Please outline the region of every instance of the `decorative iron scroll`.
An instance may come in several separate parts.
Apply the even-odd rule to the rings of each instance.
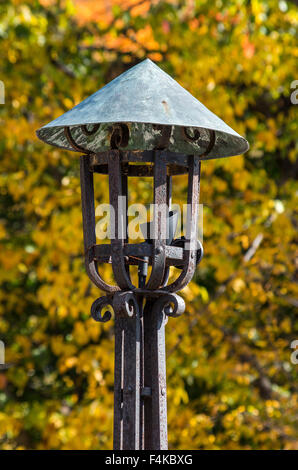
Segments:
[[[113,299],[113,306],[115,313],[116,314],[120,317],[132,317],[137,314],[139,310],[138,303],[136,297],[133,292],[126,291],[128,292],[118,292],[114,294]]]
[[[70,127],[64,127],[64,134],[69,144],[75,151],[82,152],[85,154],[90,154],[91,152],[87,149],[84,148],[75,141],[71,133]],[[95,124],[92,129],[88,129],[87,125],[84,125],[80,126],[80,128],[82,132],[85,136],[90,136],[96,133],[100,126],[100,124]]]
[[[75,141],[71,134],[70,127],[64,127],[64,134],[69,144],[75,151],[82,152],[85,154],[88,154],[89,152],[89,151],[78,144]]]
[[[169,293],[161,296],[156,300],[153,306],[153,311],[160,312],[167,316],[174,317],[179,317],[184,313],[185,309],[185,303],[182,297],[176,294]]]
[[[91,307],[91,315],[92,317],[95,321],[104,323],[109,321],[112,317],[112,313],[108,310],[102,315],[102,310],[109,305],[109,306],[113,307],[112,302],[110,298],[106,296],[104,296],[99,298],[94,301]]]
[[[131,318],[137,314],[139,310],[138,302],[136,297],[134,293],[129,291],[125,292],[117,292],[112,296],[106,296],[100,297],[94,301],[91,307],[91,316],[94,320],[98,322],[105,323],[112,319],[112,314],[108,309],[102,316],[102,311],[105,307],[110,306],[118,317]]]
[[[201,134],[199,130],[195,128],[182,127],[181,130],[183,139],[191,143],[195,143],[199,144],[199,140],[201,136]],[[211,151],[213,148],[215,144],[216,136],[215,131],[210,129],[205,129],[208,131],[209,135],[209,141],[206,150],[200,156],[200,157],[204,157],[208,155]],[[189,128],[193,130],[193,134],[192,136],[189,132]]]
[[[117,292],[112,296],[103,296],[99,298],[94,301],[91,307],[91,316],[95,321],[104,323],[109,321],[112,317],[112,313],[108,309],[102,316],[102,311],[105,307],[110,306],[113,310],[116,315],[120,317],[128,317],[130,318],[136,315],[139,310],[138,303],[137,299],[133,292],[128,291],[124,292]]]
[[[82,133],[87,136],[90,136],[96,133],[100,126],[100,124],[94,124],[92,129],[89,130],[87,126],[88,125],[82,125],[81,128]]]
[[[91,307],[91,316],[96,322],[106,323],[112,318],[112,314],[109,309],[102,314],[103,309],[109,306],[111,307],[117,317],[122,318],[131,318],[136,316],[140,310],[136,293],[129,291],[121,292],[115,292],[113,296],[102,296],[94,301]],[[167,293],[155,291],[151,293],[153,296],[157,295],[157,299],[153,302],[153,311],[157,313],[162,312],[165,316],[174,317],[179,317],[185,312],[185,303],[182,297],[173,293]]]
[[[181,129],[184,140],[187,140],[191,142],[192,143],[197,142],[200,137],[200,133],[198,129],[193,129],[193,135],[189,134],[188,128],[186,127],[182,127]]]
[[[216,137],[215,132],[214,130],[209,130],[209,143],[207,148],[205,152],[204,151],[204,156],[205,156],[209,154],[213,148],[215,144]]]

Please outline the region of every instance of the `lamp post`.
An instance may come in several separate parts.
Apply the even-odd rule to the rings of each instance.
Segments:
[[[189,283],[203,254],[203,247],[197,240],[197,224],[201,160],[240,154],[248,149],[248,142],[218,118],[151,61],[147,59],[124,73],[69,111],[37,131],[37,136],[49,144],[81,153],[81,188],[86,271],[92,282],[107,294],[95,300],[91,308],[91,315],[98,322],[108,322],[111,317],[110,311],[101,312],[109,305],[115,313],[115,373],[114,396],[114,449],[167,449],[167,424],[165,326],[168,317],[179,317],[185,310],[184,300],[176,294]],[[128,177],[147,176],[154,179],[154,211],[152,223],[142,225],[145,241],[141,243],[128,243],[127,218]],[[93,173],[107,174],[109,181],[109,200],[115,214],[111,244],[96,244]],[[174,239],[177,218],[171,207],[172,175],[188,174],[187,218],[186,233],[179,239]],[[111,263],[116,284],[111,286],[99,275],[97,267],[99,263]],[[138,265],[138,286],[133,285],[130,270],[131,265]],[[168,285],[170,266],[179,268],[179,276]],[[148,276],[148,265],[152,270]]]

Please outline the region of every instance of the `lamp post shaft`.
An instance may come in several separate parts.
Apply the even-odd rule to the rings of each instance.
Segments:
[[[132,318],[122,318],[116,315],[115,322],[115,364],[114,407],[114,449],[127,450],[139,450],[141,446],[140,421],[141,370],[140,366],[141,360],[141,330],[140,317],[138,313]]]
[[[156,450],[165,450],[168,448],[167,433],[167,407],[166,384],[166,366],[165,343],[165,317],[164,313],[153,308],[153,302],[147,300],[144,311],[144,361],[145,365],[144,372],[144,386],[145,390],[150,390],[150,396],[144,398],[144,414],[145,424],[144,435],[145,449]]]
[[[153,302],[147,300],[143,313],[143,297],[139,296],[139,310],[133,318],[122,318],[116,315],[115,322],[115,359],[114,412],[114,449],[125,450],[140,450],[144,449],[159,450],[167,449],[167,418],[166,385],[165,342],[165,317],[164,313],[153,308]],[[145,259],[139,264],[139,287],[143,287],[147,269],[147,260]]]

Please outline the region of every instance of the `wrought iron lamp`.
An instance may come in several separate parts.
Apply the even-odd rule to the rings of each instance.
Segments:
[[[240,154],[248,149],[248,142],[218,118],[151,61],[147,59],[118,77],[94,94],[66,113],[37,131],[37,136],[46,143],[81,153],[81,188],[86,270],[92,282],[107,294],[95,300],[91,308],[92,317],[97,321],[106,322],[112,317],[109,310],[102,314],[104,306],[111,306],[115,313],[115,375],[114,398],[114,449],[167,449],[167,421],[165,343],[165,323],[168,316],[176,317],[182,314],[185,307],[183,299],[176,293],[189,283],[203,254],[203,249],[197,240],[197,223],[201,160]],[[153,235],[145,237],[145,243],[128,244],[127,229],[127,208],[120,196],[128,197],[127,182],[130,176],[150,176],[154,178],[154,218],[149,227]],[[114,237],[109,244],[96,244],[93,173],[108,174],[110,203],[115,211]],[[175,213],[170,213],[172,175],[188,174],[188,197],[187,232],[183,238],[173,240],[176,222]],[[116,285],[107,284],[99,275],[97,265],[101,263],[111,263]],[[129,266],[138,264],[139,282],[138,286],[133,285]],[[168,284],[170,265],[180,269],[177,279]],[[148,265],[153,266],[148,276]]]

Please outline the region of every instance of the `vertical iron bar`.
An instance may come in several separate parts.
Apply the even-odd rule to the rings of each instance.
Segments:
[[[166,199],[167,203],[168,211],[167,217],[169,218],[168,225],[170,224],[170,215],[172,203],[172,176],[168,175],[167,178],[167,184]],[[165,267],[164,275],[161,286],[163,287],[167,284],[169,277],[170,271],[170,267],[168,266]]]
[[[161,152],[155,150],[154,167],[154,199],[153,230],[154,234],[150,234],[150,238],[152,237],[153,254],[152,261],[152,268],[151,273],[146,285],[146,288],[152,290],[159,289],[162,285],[163,277],[164,279],[165,263],[166,227],[167,217],[166,211],[167,195],[167,171],[165,155]]]
[[[125,261],[124,250],[126,235],[123,231],[127,228],[125,225],[127,214],[125,214],[125,207],[122,207],[120,196],[123,196],[123,191],[122,187],[123,183],[121,160],[121,156],[120,152],[115,150],[109,153],[108,169],[109,173],[109,184],[110,204],[113,208],[115,219],[110,221],[114,229],[112,233],[116,236],[111,239],[112,259],[112,267],[116,282],[122,291],[133,289],[134,287],[131,282]]]
[[[167,204],[170,212],[171,209],[172,201],[172,176],[168,175],[167,178]]]
[[[124,210],[125,208],[124,221],[124,226],[126,231],[125,236],[125,243],[128,243],[128,235],[127,231],[128,225],[128,165],[126,164],[122,164],[121,188],[121,193],[124,198],[125,196],[125,205]],[[129,272],[129,264],[127,267]]]
[[[144,387],[149,387],[151,390],[151,397],[146,398],[145,403],[145,449],[152,450],[167,450],[168,446],[167,437],[167,407],[166,384],[166,365],[165,342],[165,318],[163,312],[154,310],[153,301],[147,300],[144,311],[144,359],[145,363],[144,378]]]
[[[144,311],[144,387],[151,389],[151,396],[146,398],[144,403],[145,415],[145,449],[156,450],[165,450],[168,448],[167,437],[167,416],[166,381],[165,332],[165,318],[163,312],[155,309],[153,301],[147,300]],[[155,157],[154,178],[154,202],[155,206],[154,213],[155,221],[158,225],[155,229],[155,237],[157,234],[157,239],[152,240],[153,244],[153,249],[157,250],[158,256],[154,253],[155,258],[153,262],[151,276],[147,284],[147,288],[153,289],[160,288],[165,278],[165,265],[162,254],[165,247],[166,231],[166,219],[168,214],[164,211],[166,204],[170,202],[170,181],[167,175],[165,162],[161,153],[156,153]]]
[[[145,368],[144,359],[144,319],[143,310],[144,296],[140,295],[138,298],[139,309],[140,315],[140,390],[142,390],[144,383],[144,372]],[[143,450],[145,443],[145,411],[144,407],[145,405],[144,401],[144,397],[140,396],[140,449]],[[148,264],[146,261],[149,259],[144,257],[144,261],[139,261],[138,274],[138,284],[139,288],[144,288],[146,282],[146,278],[148,269]]]
[[[84,239],[85,261],[86,272],[91,280],[96,286],[105,291],[111,293],[119,290],[119,286],[113,286],[106,283],[100,276],[97,269],[97,264],[93,255],[93,249],[96,243],[95,222],[94,190],[93,172],[90,166],[90,155],[82,155],[80,158],[80,171],[81,191],[83,226]]]
[[[115,450],[119,450],[123,448],[123,356],[124,334],[124,325],[125,319],[116,316],[115,321],[115,342],[114,375],[114,426],[113,447]]]
[[[183,289],[190,281],[194,274],[196,267],[197,234],[197,222],[198,208],[200,184],[200,176],[201,162],[194,156],[188,156],[188,170],[189,174],[188,179],[187,215],[187,226],[183,228],[185,232],[184,257],[184,266],[180,275],[174,282],[164,287],[165,290],[169,292],[176,292]]]
[[[96,242],[95,229],[95,212],[94,193],[94,189],[93,174],[90,170],[89,157],[88,155],[84,155],[80,157],[80,173],[81,189],[82,209],[83,223],[84,243],[84,247],[85,253],[93,244],[94,246]],[[88,261],[86,257],[86,262]]]
[[[127,318],[123,319],[124,323],[124,348],[123,369],[124,373],[123,380],[123,450],[139,450],[140,446],[140,345],[141,341],[140,334],[140,323],[139,312],[132,318]]]
[[[114,445],[123,450],[138,450],[140,446],[140,382],[141,336],[140,313],[138,308],[133,317],[120,317],[116,313],[115,326],[115,406],[114,424],[115,428]],[[123,226],[127,227],[127,214],[121,212],[127,208],[119,205],[119,196],[127,196],[127,178],[123,174],[121,164],[121,155],[119,151],[110,152],[109,169],[109,182],[110,204],[114,207],[115,218],[114,222],[115,232],[115,239],[111,239],[112,253],[112,268],[118,284],[123,291],[132,287],[127,267],[125,263],[123,249],[127,234],[123,234]],[[119,407],[119,396],[122,401]]]

